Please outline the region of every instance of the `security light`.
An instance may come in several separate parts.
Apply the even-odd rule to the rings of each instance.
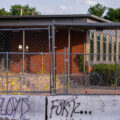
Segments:
[[[22,50],[22,45],[18,45],[18,49],[21,50]]]
[[[27,44],[26,46],[26,50],[30,49],[29,48]]]

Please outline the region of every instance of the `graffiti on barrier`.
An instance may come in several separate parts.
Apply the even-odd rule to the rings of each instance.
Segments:
[[[20,97],[18,98],[14,97],[10,97],[6,99],[5,97],[0,96],[0,116],[9,116],[14,118],[16,116],[16,112],[17,114],[19,111],[19,115],[21,119],[25,114],[29,112],[30,108],[29,102],[28,99]]]
[[[92,113],[92,111],[90,110],[82,110],[81,107],[81,103],[75,100],[76,99],[69,100],[65,99],[61,100],[63,99],[54,99],[56,100],[52,100],[50,104],[51,104],[50,110],[50,114],[49,118],[51,119],[55,116],[59,117],[63,117],[67,119],[66,120],[68,119],[66,118],[71,118],[73,120],[74,116],[79,115],[79,116],[82,115],[91,115]]]

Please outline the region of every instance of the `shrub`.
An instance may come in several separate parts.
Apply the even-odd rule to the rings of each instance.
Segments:
[[[115,84],[115,64],[97,64],[93,65],[93,71],[98,72],[101,77],[102,77],[102,85],[110,85]],[[117,84],[120,85],[120,65],[117,65],[117,79],[118,77],[117,81],[118,79]]]
[[[84,68],[84,55],[77,55],[78,58],[80,71],[83,72]],[[89,66],[85,65],[85,72],[88,72],[88,67]]]

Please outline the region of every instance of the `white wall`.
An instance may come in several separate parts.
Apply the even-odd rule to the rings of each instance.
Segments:
[[[48,108],[47,106],[48,112],[48,120],[120,120],[120,96],[49,96],[48,99]]]

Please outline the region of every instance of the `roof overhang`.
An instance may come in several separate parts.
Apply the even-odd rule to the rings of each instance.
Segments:
[[[46,24],[40,24],[34,23],[34,25],[32,24],[33,25],[27,24],[23,25],[25,24],[20,25],[22,24],[15,24],[13,25],[15,26],[11,25],[8,27],[8,23],[6,26],[4,25],[0,28],[8,28],[13,29],[22,28],[33,28],[46,27],[54,25],[57,27],[55,28],[75,28],[89,30],[109,30],[120,29],[120,23],[82,23],[78,24],[68,23],[56,23],[52,24],[54,23]]]
[[[55,24],[55,26],[63,27],[61,26],[66,27],[76,27],[81,29],[92,30],[90,29],[95,30],[109,30],[120,29],[120,23],[115,23],[111,22],[113,23],[86,23],[74,24],[70,23],[72,24],[68,23],[69,24],[64,23],[66,24],[60,23]]]
[[[107,22],[107,23],[111,22],[111,21],[104,19],[94,15],[88,14],[65,14],[67,15],[63,14],[65,15],[30,15],[32,16],[28,15],[30,16],[26,15],[20,16],[21,15],[17,16],[18,15],[14,16],[0,16],[0,20],[5,19],[12,20],[15,19],[13,20],[18,19],[54,19],[69,18],[87,18],[101,22]]]

